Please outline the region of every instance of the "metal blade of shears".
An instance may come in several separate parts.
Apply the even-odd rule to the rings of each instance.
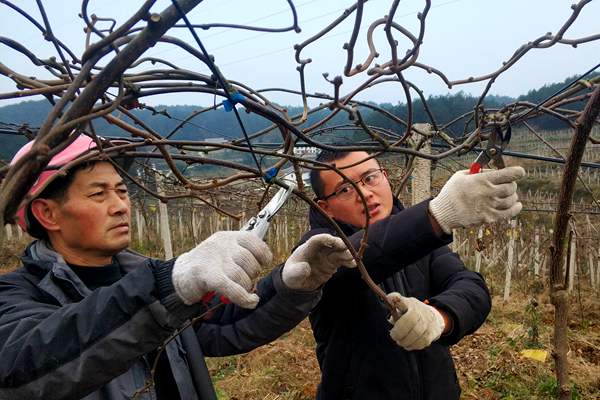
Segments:
[[[281,188],[258,214],[249,219],[246,223],[240,230],[245,231],[250,231],[262,239],[265,237],[272,218],[292,195],[293,191],[297,186],[297,184],[294,171],[292,170],[281,177],[280,181],[288,187],[286,188]]]
[[[501,154],[508,144],[511,138],[511,127],[509,123],[506,130],[503,134],[501,127],[498,125],[493,125],[486,147],[477,157],[470,167],[470,174],[478,173],[492,161],[496,168],[501,169],[505,167],[504,161]]]

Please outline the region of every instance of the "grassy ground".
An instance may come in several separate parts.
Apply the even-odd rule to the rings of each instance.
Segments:
[[[482,328],[452,348],[463,393],[462,398],[471,400],[480,399],[549,399],[555,397],[556,383],[551,356],[544,362],[523,358],[519,355],[522,349],[533,347],[549,350],[552,332],[552,307],[548,305],[538,305],[539,321],[538,325],[539,335],[537,346],[531,342],[532,312],[526,311],[528,300],[521,296],[514,296],[510,303],[504,304],[497,298],[492,313]],[[270,400],[292,400],[314,399],[319,372],[313,351],[314,345],[309,323],[305,320],[289,334],[270,344],[245,355],[210,359],[209,365],[220,399],[239,400],[261,399]],[[570,350],[569,357],[573,387],[573,399],[600,399],[600,302],[596,299],[583,301],[584,320],[579,320],[579,304],[573,304],[574,317],[570,324]]]

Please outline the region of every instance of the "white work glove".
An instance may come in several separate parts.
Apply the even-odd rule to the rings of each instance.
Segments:
[[[317,289],[327,281],[340,266],[353,267],[357,266],[349,250],[341,239],[328,234],[319,234],[312,237],[307,241],[296,249],[288,259],[285,264],[282,271],[282,280],[287,287],[292,289],[313,290]]]
[[[259,238],[250,232],[238,231],[221,231],[215,233],[188,252],[180,255],[175,262],[172,274],[172,280],[176,292],[185,304],[190,305],[201,300],[204,295],[211,291],[227,297],[232,302],[244,308],[255,308],[259,301],[259,297],[255,294],[249,292],[253,285],[253,281],[258,275],[262,267],[270,264],[273,256],[267,245]]]
[[[391,321],[394,325],[390,332],[392,339],[400,346],[409,351],[420,350],[427,347],[441,336],[445,327],[444,319],[440,312],[433,307],[428,305],[413,297],[404,297],[396,292],[392,292],[387,296],[390,301],[399,312],[406,311],[397,321]]]
[[[495,170],[485,170],[480,173],[470,174],[468,170],[459,171],[454,174],[443,187],[438,195],[429,203],[429,210],[446,234],[450,234],[454,228],[460,228],[478,224],[494,222],[503,219],[508,219],[517,215],[522,210],[522,205],[519,201],[516,193],[517,185],[515,181],[525,176],[525,170],[519,166]]]

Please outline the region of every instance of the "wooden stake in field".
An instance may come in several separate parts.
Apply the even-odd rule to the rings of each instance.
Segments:
[[[598,287],[600,288],[600,245],[598,248],[597,264],[596,269],[596,282]]]
[[[535,228],[534,239],[533,258],[534,266],[533,271],[534,269],[534,274],[535,278],[538,278],[540,273],[540,255],[539,248],[540,244],[539,231],[537,227]]]
[[[508,255],[506,267],[505,282],[503,299],[505,302],[509,300],[511,285],[512,272],[514,269],[515,263],[515,259],[514,255],[515,253],[516,231],[517,221],[514,219],[510,221],[510,232],[508,248]]]

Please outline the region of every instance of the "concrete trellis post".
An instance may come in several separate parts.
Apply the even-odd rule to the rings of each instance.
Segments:
[[[547,270],[546,266],[548,265],[547,260],[545,253],[541,252],[542,260],[540,267],[540,275],[543,280],[545,280],[547,275],[546,276],[547,271],[545,270]],[[541,226],[541,232],[540,236],[543,240],[546,234],[546,230],[545,226]]]
[[[476,251],[475,256],[476,260],[475,261],[475,271],[479,273],[481,269],[482,254],[480,253],[484,250],[478,248]],[[478,243],[482,243],[483,237],[483,227],[479,227],[477,235]]]
[[[11,224],[6,224],[5,227],[6,237],[7,241],[11,241],[13,237],[12,226]]]
[[[160,215],[160,212],[157,212],[156,215],[156,219],[155,217],[156,227],[155,225],[157,235],[160,235],[161,233]]]
[[[540,256],[539,249],[540,243],[539,232],[538,228],[535,228],[534,239],[533,257],[534,271],[534,275],[536,278],[539,277],[540,269]]]
[[[592,288],[596,288],[596,279],[594,258],[592,252],[588,252],[588,261],[590,277],[590,283]]]
[[[136,229],[138,240],[141,244],[143,242],[144,222],[143,218],[142,218],[140,210],[136,207],[135,211]]]
[[[169,259],[173,258],[173,252],[171,236],[169,219],[168,214],[168,209],[167,204],[163,202],[159,202],[160,228],[161,235],[163,243],[164,251],[165,255],[165,259]]]
[[[588,260],[590,279],[591,288],[595,288],[597,284],[596,277],[595,269],[595,264],[593,254],[591,250],[594,248],[592,243],[590,239],[590,245],[587,250],[588,254]],[[592,226],[591,221],[588,215],[586,215],[587,227],[588,237],[592,238]]]
[[[289,228],[289,220],[288,215],[286,212],[284,219],[284,236],[285,248],[287,252],[290,248],[290,237]]]
[[[169,259],[173,258],[173,250],[171,236],[171,232],[168,213],[168,208],[166,203],[159,201],[159,229],[163,244],[164,249],[165,259]],[[158,193],[162,195],[163,193],[161,186],[161,181],[160,176],[156,173],[156,181],[157,189]]]
[[[208,213],[203,216],[204,221],[204,224],[203,229],[207,228],[210,236],[211,231],[212,233],[213,231],[213,217],[212,213]]]
[[[515,249],[516,229],[517,223],[516,219],[510,220],[510,234],[508,248],[508,256],[506,268],[505,283],[503,300],[506,302],[510,297],[511,279],[514,266],[515,256],[514,258]]]
[[[420,158],[416,158],[414,162],[413,178],[412,183],[412,205],[416,204],[430,197],[431,197],[431,160]],[[414,128],[422,132],[430,133],[432,129],[430,124],[415,124]],[[421,147],[420,151],[425,154],[430,154],[431,150],[431,144],[427,143]]]
[[[183,211],[180,209],[178,212],[178,220],[179,236],[181,241],[182,241],[186,238],[185,233],[184,228],[185,230],[185,226],[183,223],[183,219],[182,215]]]
[[[242,228],[247,221],[248,218],[247,217],[246,211],[244,211],[241,213],[241,217],[238,221],[238,230]]]
[[[199,238],[198,226],[197,219],[197,212],[196,208],[192,208],[192,216],[191,220],[192,226],[192,233],[194,241],[194,242],[198,242]]]

